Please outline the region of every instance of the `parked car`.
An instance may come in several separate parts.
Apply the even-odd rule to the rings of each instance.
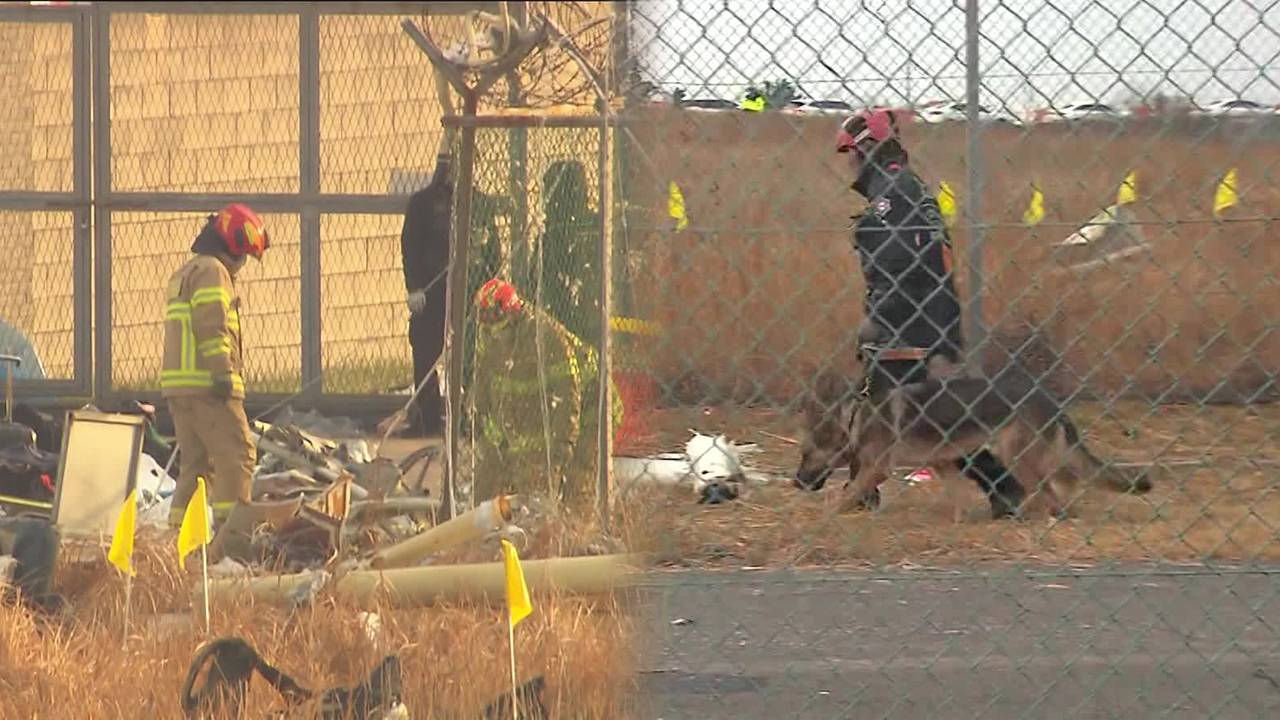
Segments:
[[[1268,116],[1276,114],[1275,109],[1246,99],[1231,99],[1218,101],[1194,110],[1193,114],[1197,115],[1217,117],[1247,117]]]
[[[916,111],[916,121],[932,124],[936,124],[948,122],[965,122],[969,120],[967,102],[935,101],[926,104]],[[978,120],[985,122],[1001,122],[1013,124],[1020,124],[1016,118],[1000,112],[994,112],[982,105],[978,105]]]
[[[850,103],[839,100],[791,100],[782,112],[810,115],[823,115],[828,114],[844,116],[853,113],[854,109]]]
[[[1061,108],[1043,108],[1035,111],[1033,115],[1034,122],[1040,123],[1071,122],[1105,120],[1116,121],[1122,119],[1126,116],[1125,112],[1105,103],[1076,103],[1066,105]]]
[[[699,111],[711,111],[734,110],[738,109],[738,104],[732,101],[718,98],[696,98],[689,100],[684,100],[681,106],[684,109]]]

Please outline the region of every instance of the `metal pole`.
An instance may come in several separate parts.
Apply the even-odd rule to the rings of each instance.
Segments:
[[[442,513],[445,519],[452,519],[456,513],[457,438],[461,413],[462,372],[465,349],[463,345],[467,302],[466,292],[468,276],[472,194],[476,130],[475,126],[462,126],[458,172],[455,185],[455,228],[450,245],[450,261],[448,277],[447,314],[449,318],[449,331],[446,338],[447,365],[446,382],[447,391],[445,447],[446,454],[445,483]],[[478,108],[478,93],[469,90],[464,96],[464,116],[474,116]]]
[[[300,316],[301,334],[300,353],[301,375],[300,394],[312,402],[324,391],[320,383],[322,368],[321,278],[322,271],[319,197],[320,190],[320,41],[319,14],[314,4],[305,4],[299,14],[300,190],[303,205],[300,215]]]
[[[93,285],[92,185],[93,181],[92,132],[93,100],[92,89],[93,57],[91,53],[92,10],[86,9],[79,13],[73,25],[73,73],[72,77],[73,107],[73,191],[76,197],[76,207],[73,213],[73,306],[74,310],[73,371],[77,393],[93,395],[93,303],[91,294]]]
[[[977,0],[966,0],[966,112],[968,120],[966,161],[968,189],[966,194],[967,256],[969,275],[969,308],[966,314],[969,327],[967,332],[968,350],[965,362],[967,372],[974,376],[983,376],[981,359],[985,350],[986,330],[984,316],[984,261],[985,229],[981,223],[981,207],[982,189],[980,100],[979,40],[980,24]]]
[[[612,316],[612,211],[613,203],[609,124],[605,121],[600,128],[598,159],[599,191],[599,204],[601,228],[599,263],[601,282],[600,305],[599,373],[598,470],[597,509],[602,531],[609,532],[613,429],[611,408],[612,366],[610,321]]]
[[[93,135],[94,191],[97,201],[94,211],[94,353],[93,396],[99,404],[110,391],[112,378],[112,334],[111,212],[108,208],[111,194],[110,55],[110,11],[101,3],[94,6],[93,61],[94,68],[93,97]]]

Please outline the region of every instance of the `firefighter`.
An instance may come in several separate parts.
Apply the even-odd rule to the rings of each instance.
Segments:
[[[584,498],[583,490],[592,488],[597,456],[598,378],[597,353],[544,311],[520,297],[514,286],[496,277],[484,283],[474,298],[479,323],[474,402],[478,446],[474,496],[479,501],[506,491],[545,491],[563,498]],[[611,382],[611,411],[615,427],[621,423],[622,402]],[[540,378],[538,367],[537,327],[543,328],[541,355],[545,364]],[[550,442],[551,478],[547,478],[547,438]],[[544,406],[549,428],[544,432]],[[542,385],[545,378],[545,402]]]
[[[237,502],[248,503],[256,450],[244,408],[243,351],[240,306],[234,279],[251,256],[260,261],[271,240],[259,215],[243,204],[231,204],[210,216],[190,248],[195,255],[171,276],[166,293],[165,342],[160,384],[172,416],[182,459],[169,518],[170,526],[178,526],[197,485],[197,476],[205,477],[216,525],[225,520]]]
[[[894,112],[874,108],[854,113],[841,124],[837,134],[837,153],[846,154],[854,177],[852,189],[868,201],[868,210],[857,218],[853,240],[863,273],[866,290],[863,323],[858,332],[859,357],[864,367],[863,390],[873,401],[892,385],[917,382],[925,378],[929,361],[936,355],[958,365],[962,358],[961,309],[952,271],[951,240],[936,200],[910,165],[908,154],[901,141]],[[988,496],[993,518],[1013,516],[1025,495],[1020,483],[990,452],[984,450],[958,462],[962,472],[974,479]],[[912,473],[916,479],[928,478],[928,470]],[[879,503],[878,488],[866,504]]]
[[[437,159],[436,169],[429,184],[411,196],[405,214],[401,236],[402,263],[406,289],[406,300],[410,315],[408,335],[413,357],[415,389],[430,371],[443,350],[445,337],[447,285],[444,278],[450,256],[452,184],[449,154],[440,154]],[[443,430],[444,415],[443,400],[437,378],[420,391],[410,418],[411,430],[419,435],[433,435]]]

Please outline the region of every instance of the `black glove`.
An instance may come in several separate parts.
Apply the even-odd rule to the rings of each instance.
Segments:
[[[222,399],[228,399],[232,396],[233,386],[232,376],[228,374],[221,374],[213,377],[213,394]]]

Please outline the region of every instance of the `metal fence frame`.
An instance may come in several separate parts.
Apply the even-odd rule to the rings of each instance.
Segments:
[[[301,222],[301,387],[297,395],[297,405],[312,408],[341,407],[345,412],[387,411],[404,403],[403,397],[322,394],[320,221],[323,214],[403,214],[407,198],[394,195],[326,193],[320,190],[320,18],[324,15],[382,15],[461,14],[474,9],[496,10],[495,2],[218,2],[162,3],[118,2],[55,7],[0,6],[0,22],[66,23],[73,28],[73,189],[69,192],[0,190],[0,210],[73,212],[75,219],[75,309],[74,380],[15,382],[15,392],[22,397],[56,395],[60,405],[109,400],[120,394],[112,387],[112,213],[125,211],[202,212],[228,202],[246,202],[261,211],[297,214]],[[212,193],[117,191],[112,187],[110,30],[112,14],[142,12],[172,14],[265,15],[297,15],[299,22],[299,191],[295,193],[232,192]],[[292,395],[259,392],[247,400],[252,405],[272,405]]]

